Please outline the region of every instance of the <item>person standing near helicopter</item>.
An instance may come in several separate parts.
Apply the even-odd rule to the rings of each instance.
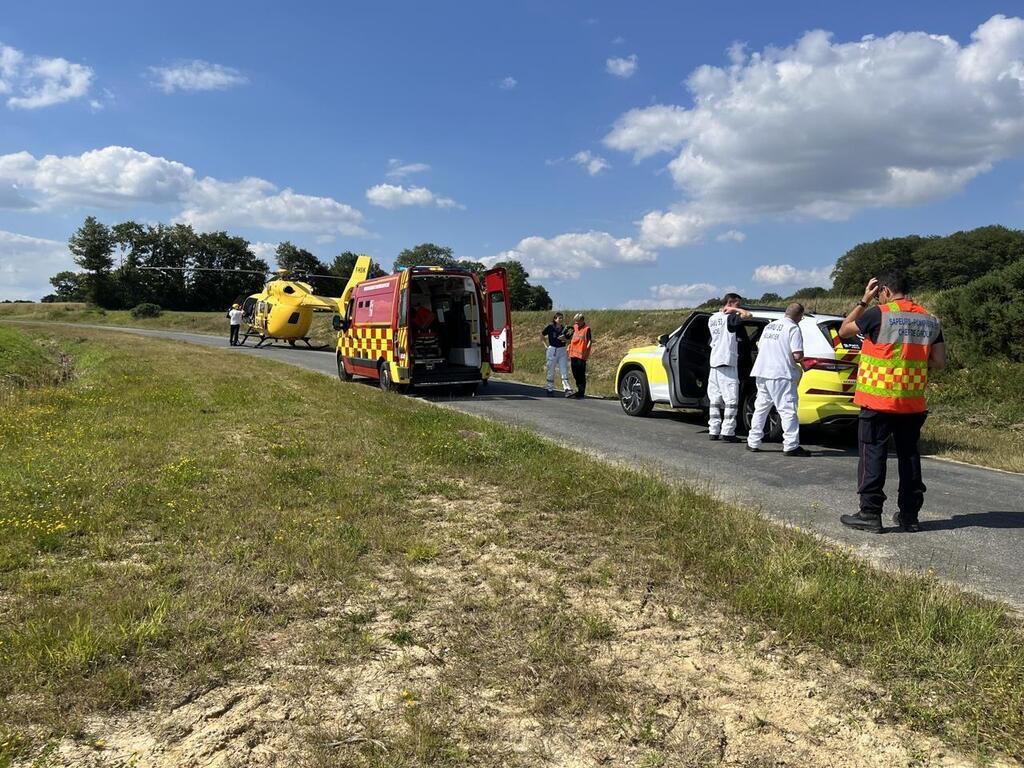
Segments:
[[[239,343],[239,333],[244,314],[239,304],[235,303],[229,310],[226,315],[229,320],[230,328],[229,344],[236,347]]]

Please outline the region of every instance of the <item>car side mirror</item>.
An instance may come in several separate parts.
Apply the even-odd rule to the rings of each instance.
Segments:
[[[344,324],[340,315],[336,314],[332,318],[332,326],[334,330],[339,332],[344,330]]]
[[[659,345],[666,346],[669,340],[669,334],[661,334],[657,340]]]

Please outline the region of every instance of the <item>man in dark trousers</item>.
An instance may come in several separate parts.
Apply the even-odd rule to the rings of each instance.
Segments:
[[[897,452],[899,477],[898,510],[894,523],[907,533],[920,531],[918,518],[926,489],[922,479],[918,441],[927,415],[926,392],[929,371],[944,368],[946,363],[945,345],[939,321],[907,297],[910,287],[907,277],[899,273],[888,273],[869,280],[862,299],[845,318],[838,334],[844,339],[863,336],[854,402],[861,406],[858,431],[859,453],[858,488],[861,504],[857,514],[840,516],[842,524],[855,529],[878,533],[883,531],[881,516],[886,496],[884,492],[889,437],[893,438]],[[880,304],[868,307],[876,296]]]
[[[573,319],[574,323],[572,335],[568,347],[568,353],[571,369],[576,385],[577,390],[574,397],[581,400],[585,397],[587,360],[590,354],[592,343],[592,333],[583,313],[577,313]]]
[[[230,325],[229,345],[234,346],[239,345],[239,334],[240,326],[244,318],[244,314],[239,304],[235,303],[227,313]]]

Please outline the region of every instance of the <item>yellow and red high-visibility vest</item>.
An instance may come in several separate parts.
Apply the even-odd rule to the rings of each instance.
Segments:
[[[588,359],[590,352],[591,343],[588,337],[589,333],[589,326],[576,324],[575,323],[573,335],[569,344],[568,353],[569,357],[584,360]]]
[[[923,308],[908,299],[898,299],[881,306],[881,324],[875,341],[865,338],[861,349],[854,402],[860,406],[879,411],[895,413],[920,413],[927,410],[925,395],[928,379],[928,362],[931,346],[941,333],[938,321]]]

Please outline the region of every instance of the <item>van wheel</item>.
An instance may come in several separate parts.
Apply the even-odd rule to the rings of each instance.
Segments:
[[[387,392],[393,392],[396,388],[393,381],[389,364],[385,361],[380,363],[378,368],[379,374],[378,382],[381,390]]]
[[[349,382],[352,380],[352,376],[346,369],[342,355],[338,354],[337,357],[337,366],[339,379],[344,382]]]
[[[650,396],[650,392],[646,375],[642,370],[634,369],[624,374],[619,384],[619,391],[620,403],[624,412],[628,415],[638,417],[647,415],[653,407],[653,402]]]
[[[741,410],[741,424],[744,431],[749,433],[753,417],[757,392],[756,386],[749,386],[742,399]],[[776,409],[772,407],[769,413],[766,423],[763,438],[764,442],[781,442],[783,435],[783,431],[780,417]]]

